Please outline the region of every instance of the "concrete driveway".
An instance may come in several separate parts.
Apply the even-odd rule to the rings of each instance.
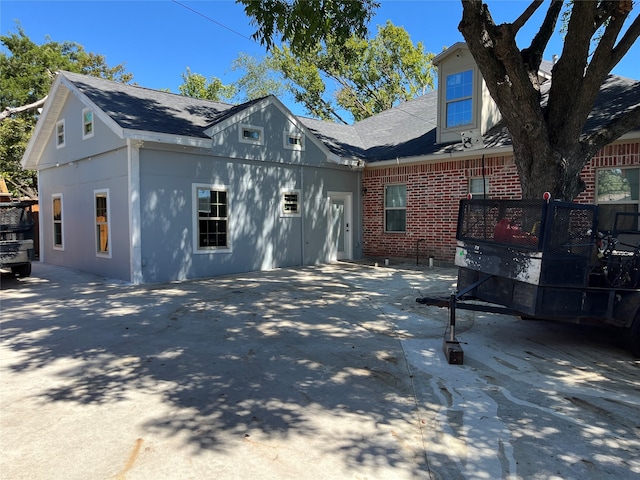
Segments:
[[[377,267],[343,263],[150,286],[131,286],[45,264],[35,264],[31,279],[2,276],[0,375],[0,478],[5,479],[417,479],[635,479],[640,477],[640,362],[619,346],[617,332],[565,324],[522,321],[510,316],[460,311],[457,337],[464,342],[465,365],[447,365],[441,345],[447,321],[447,310],[415,304],[416,296],[446,296],[455,285],[455,271],[437,268],[418,270],[405,266]]]

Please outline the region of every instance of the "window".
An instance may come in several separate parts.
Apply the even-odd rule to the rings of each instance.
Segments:
[[[406,231],[406,185],[387,185],[385,188],[385,232],[402,232]]]
[[[196,250],[204,250],[229,249],[228,229],[229,225],[228,219],[229,201],[228,191],[226,187],[220,187],[204,185],[195,185],[195,199],[197,207],[196,218]]]
[[[61,120],[56,123],[56,148],[61,148],[65,146],[65,124],[64,120]]]
[[[601,169],[597,170],[596,202],[599,206],[598,214],[600,230],[610,230],[614,228],[615,212],[621,212],[636,213],[640,212],[640,168],[614,168],[610,169]],[[637,228],[637,225],[625,225],[622,227],[627,229]]]
[[[473,70],[469,70],[459,73],[447,76],[446,81],[446,127],[452,128],[470,125],[473,119],[472,110],[473,78]]]
[[[83,139],[86,139],[92,137],[94,133],[94,120],[93,113],[91,109],[85,108],[82,113],[83,133]]]
[[[53,248],[62,250],[64,248],[63,239],[63,225],[62,202],[62,194],[56,194],[52,196],[53,230]]]
[[[240,133],[239,141],[242,143],[249,143],[251,144],[262,145],[263,141],[263,127],[256,127],[248,125],[242,125],[241,123],[239,131]]]
[[[489,179],[485,177],[483,182],[482,176],[477,178],[471,178],[469,182],[469,192],[474,199],[482,199],[489,198]]]
[[[300,194],[299,190],[288,190],[282,192],[281,212],[282,216],[300,216]]]
[[[286,131],[283,133],[284,148],[292,150],[304,150],[304,138],[302,134],[298,133],[293,133]]]
[[[97,190],[94,192],[95,206],[96,236],[96,251],[99,256],[111,256],[110,246],[109,201],[109,190]]]

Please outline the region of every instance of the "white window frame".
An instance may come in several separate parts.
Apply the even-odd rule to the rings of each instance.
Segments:
[[[63,197],[62,193],[52,194],[52,249],[57,250],[64,251],[64,206]],[[56,200],[59,200],[60,204],[60,220],[56,220],[55,215],[55,209],[54,205]],[[61,243],[56,245],[56,225],[59,225],[60,231]]]
[[[99,189],[94,190],[93,201],[93,215],[95,239],[96,256],[104,258],[112,258],[112,248],[111,219],[112,212],[110,206],[110,200],[109,189]],[[97,214],[97,198],[104,197],[106,198],[106,218],[104,222],[99,222]],[[106,225],[107,242],[106,243],[106,251],[100,249],[100,237],[97,230],[103,225]]]
[[[403,183],[396,183],[392,184],[384,184],[384,197],[383,202],[384,212],[383,216],[384,228],[384,233],[394,233],[403,234],[407,232],[407,184]],[[395,186],[404,186],[405,190],[404,207],[387,207],[387,188]],[[405,210],[405,222],[403,230],[387,230],[387,211],[397,211],[400,210]]]
[[[472,197],[480,199],[484,198],[489,199],[490,197],[489,192],[490,194],[490,181],[488,177],[471,177],[469,180],[468,193],[472,195]],[[474,181],[478,181],[481,186],[484,184],[484,191],[476,191],[473,189]],[[483,183],[483,178],[485,179]]]
[[[455,130],[467,129],[474,124],[474,107],[475,83],[476,73],[474,68],[468,68],[467,69],[452,73],[446,76],[444,96],[445,103],[444,114],[444,123],[446,129]],[[464,73],[471,72],[471,95],[456,97],[449,99],[447,98],[448,88],[448,80],[451,76],[466,74]],[[467,101],[465,100],[469,100],[471,104],[471,115],[468,123],[461,123],[454,125],[449,125],[449,106],[459,102]]]
[[[637,199],[607,200],[600,200],[598,197],[600,178],[600,172],[610,170],[635,170],[640,178],[640,166],[632,166],[618,167],[612,166],[610,167],[605,167],[597,168],[595,172],[596,186],[594,194],[594,203],[605,206],[620,205],[635,206],[635,210],[640,213],[640,193]],[[609,226],[613,229],[613,224]]]
[[[263,145],[264,141],[264,128],[247,124],[239,124],[239,139],[240,143],[258,145]],[[245,132],[253,132],[258,134],[258,138],[249,138],[244,135]]]
[[[231,210],[231,195],[229,186],[217,184],[194,183],[192,187],[192,234],[193,252],[196,254],[201,254],[232,253],[231,241],[231,218],[230,214]],[[210,246],[212,247],[200,247],[199,242],[199,204],[198,191],[205,189],[211,191],[222,191],[226,192],[227,207],[226,211],[227,239],[227,245],[224,247]]]
[[[56,148],[59,149],[64,148],[66,143],[66,137],[65,120],[63,119],[56,122],[55,127],[55,138]],[[60,127],[62,128],[61,135],[59,131]]]
[[[280,214],[281,217],[301,217],[302,204],[301,189],[281,189]],[[296,203],[297,205],[297,212],[292,212],[286,209],[286,205],[294,202],[286,201],[287,195],[295,194],[297,197]]]
[[[305,136],[301,133],[296,132],[292,132],[285,130],[283,134],[283,147],[290,150],[305,151]],[[297,143],[293,142],[292,144],[291,140],[297,140]]]
[[[82,109],[82,136],[83,140],[90,138],[94,136],[95,128],[95,118],[93,110],[89,108]],[[91,121],[87,123],[85,116],[87,113],[91,113]],[[86,126],[91,123],[91,133],[86,133]]]

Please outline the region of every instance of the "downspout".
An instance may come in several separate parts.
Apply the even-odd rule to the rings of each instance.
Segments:
[[[300,179],[301,203],[300,201],[302,207],[300,212],[301,216],[300,218],[301,232],[301,266],[305,266],[305,216],[304,211],[306,206],[306,202],[304,199],[305,195],[304,184],[304,166],[305,165],[301,164],[300,171]]]
[[[139,284],[143,282],[141,248],[141,218],[140,195],[140,148],[141,142],[127,138],[128,164],[128,180],[129,227],[130,237],[130,281],[134,284]]]
[[[39,237],[38,240],[39,248],[38,261],[44,263],[45,263],[45,254],[44,256],[45,248],[45,242],[43,239],[44,230],[43,227],[43,221],[44,221],[42,213],[43,211],[43,206],[42,193],[40,188],[38,188],[38,206],[39,210],[38,217],[38,232]],[[37,185],[42,185],[40,174],[40,170],[37,170]]]

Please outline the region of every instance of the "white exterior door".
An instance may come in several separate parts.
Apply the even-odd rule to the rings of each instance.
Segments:
[[[330,204],[330,219],[329,232],[332,251],[332,260],[347,260],[352,259],[352,215],[352,194],[349,192],[329,192]]]

